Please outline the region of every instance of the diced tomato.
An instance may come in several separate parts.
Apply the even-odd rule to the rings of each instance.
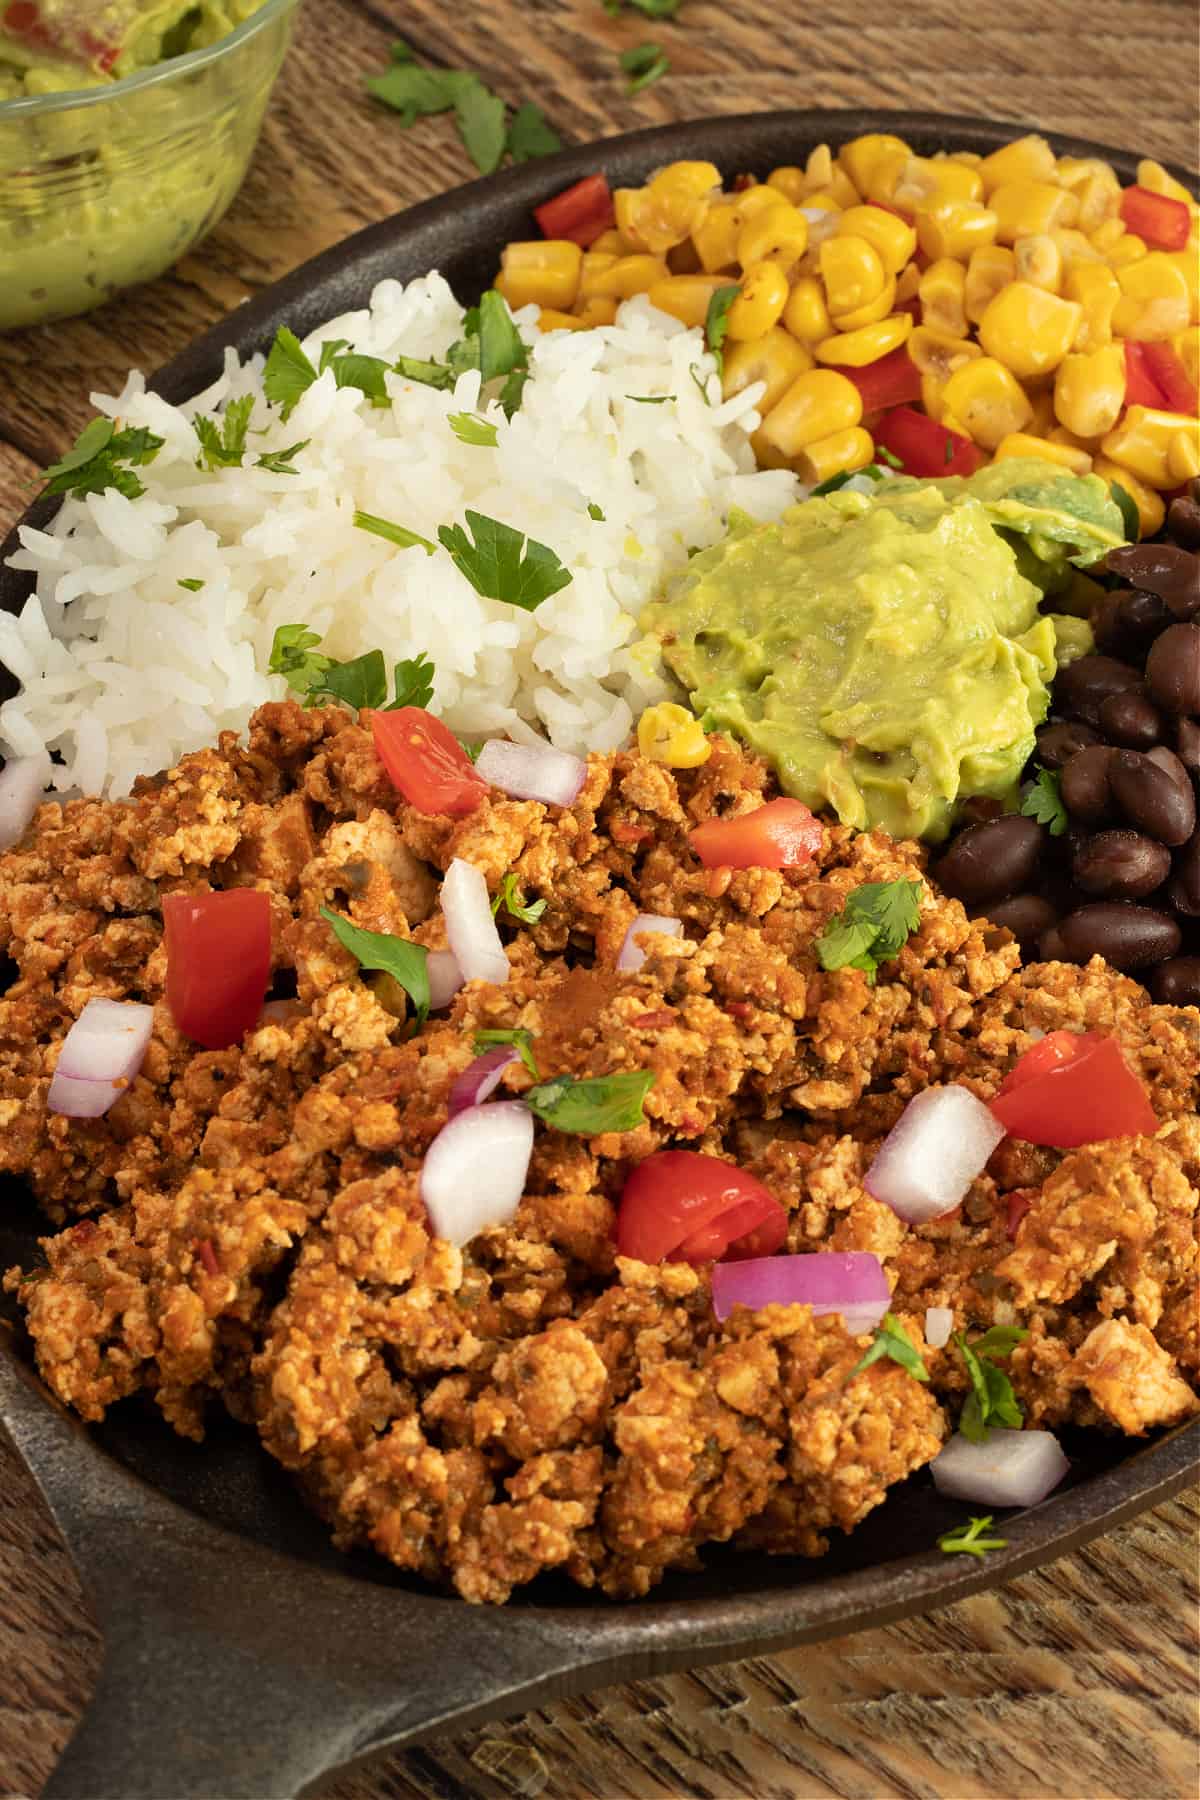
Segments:
[[[586,248],[615,223],[614,204],[606,177],[601,173],[584,178],[534,210],[534,216],[547,239],[567,239]]]
[[[695,1263],[769,1256],[783,1245],[788,1220],[784,1209],[764,1185],[746,1171],[715,1157],[686,1150],[659,1151],[635,1167],[624,1184],[616,1221],[617,1253],[649,1264],[669,1260]]]
[[[67,19],[58,21],[43,14],[37,0],[13,0],[0,17],[0,23],[5,31],[33,46],[59,57],[86,65],[90,63],[105,73],[110,72],[120,54],[120,45],[98,37],[84,22]]]
[[[1124,405],[1142,405],[1156,410],[1165,408],[1165,398],[1154,376],[1150,362],[1145,353],[1150,346],[1145,342],[1126,339],[1124,345],[1125,379]]]
[[[861,395],[864,415],[921,400],[921,377],[905,346],[901,346],[872,363],[861,367],[837,365],[838,372],[848,378],[858,389]]]
[[[1142,1084],[1127,1065],[1117,1041],[1109,1036],[1058,1031],[1049,1034],[1021,1058],[991,1103],[991,1110],[1011,1135],[1032,1143],[1070,1149],[1118,1137],[1154,1134],[1159,1123]]]
[[[1164,408],[1171,412],[1193,416],[1200,410],[1200,398],[1196,385],[1191,381],[1181,358],[1171,345],[1163,342],[1143,342],[1136,345],[1143,353],[1144,364],[1162,396]],[[1131,345],[1127,339],[1127,350]]]
[[[1128,231],[1141,238],[1153,248],[1172,251],[1185,249],[1190,236],[1191,220],[1188,207],[1180,200],[1134,185],[1123,192],[1120,208],[1120,216]]]
[[[790,868],[808,865],[823,842],[823,829],[808,807],[796,800],[780,797],[735,818],[709,820],[689,832],[690,844],[705,868]]]
[[[423,813],[463,817],[477,810],[489,790],[455,736],[444,723],[422,708],[411,706],[393,710],[371,712],[371,725],[375,748],[392,782],[404,799]]]
[[[912,407],[902,404],[885,413],[875,426],[873,434],[876,446],[882,446],[900,461],[905,473],[920,477],[968,476],[976,471],[983,463],[983,453],[970,439],[943,426]]]
[[[166,895],[162,902],[167,962],[166,999],[176,1026],[186,1036],[211,1050],[223,1049],[238,1042],[260,1017],[269,977],[271,956],[271,907],[267,893],[246,887],[210,893]]]

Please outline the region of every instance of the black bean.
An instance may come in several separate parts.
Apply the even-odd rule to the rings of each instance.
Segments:
[[[1192,715],[1200,713],[1200,626],[1189,622],[1169,625],[1156,639],[1150,650],[1146,665],[1146,681],[1151,697],[1169,713]]]
[[[1142,689],[1142,680],[1137,670],[1109,656],[1092,654],[1077,659],[1059,672],[1055,686],[1055,703],[1057,708],[1070,716],[1097,727],[1100,703],[1112,693]],[[1189,711],[1190,706],[1171,709]]]
[[[1005,810],[1003,801],[990,796],[970,796],[958,803],[955,815],[955,825],[962,828],[991,821],[1002,816]]]
[[[1131,590],[1115,590],[1101,594],[1090,610],[1089,621],[1097,648],[1102,652],[1123,659],[1139,650],[1139,634],[1128,625],[1123,612],[1123,603]]]
[[[1188,496],[1182,496],[1172,501],[1168,510],[1166,527],[1179,544],[1192,551],[1200,550],[1200,502]]]
[[[1148,759],[1156,764],[1170,775],[1185,795],[1192,794],[1192,784],[1186,766],[1178,755],[1163,743],[1145,752]]]
[[[1120,618],[1123,625],[1129,633],[1141,643],[1143,651],[1150,640],[1170,622],[1171,616],[1166,604],[1159,596],[1142,591],[1123,590],[1121,598]]]
[[[986,916],[993,924],[1007,928],[1017,938],[1023,953],[1029,954],[1034,950],[1040,937],[1053,926],[1057,918],[1057,912],[1049,901],[1037,894],[1025,893],[993,904],[987,909]]]
[[[1014,814],[970,827],[958,835],[931,872],[933,879],[948,893],[976,907],[1003,898],[1028,885],[1037,865],[1044,837],[1043,828],[1032,819]]]
[[[1099,706],[1099,723],[1104,734],[1117,745],[1146,751],[1162,741],[1165,729],[1162,715],[1146,696],[1133,692],[1108,695]]]
[[[1109,767],[1116,752],[1107,746],[1097,745],[1079,750],[1063,765],[1061,777],[1061,794],[1064,805],[1073,818],[1089,824],[1101,823],[1111,814],[1112,796],[1109,778]]]
[[[1059,926],[1055,925],[1044,931],[1038,941],[1037,948],[1038,957],[1044,961],[1063,961],[1068,960],[1066,949]]]
[[[1129,821],[1165,845],[1177,846],[1186,842],[1195,827],[1196,815],[1195,798],[1189,781],[1185,790],[1175,773],[1147,755],[1131,750],[1115,750],[1110,759],[1108,777],[1113,798]]]
[[[1161,886],[1171,872],[1170,853],[1163,845],[1140,833],[1126,830],[1111,830],[1098,833],[1091,837],[1076,856],[1074,864],[1075,880],[1087,893],[1104,898],[1133,900],[1143,898]]]
[[[1109,571],[1129,581],[1136,587],[1163,598],[1174,617],[1188,620],[1200,611],[1200,561],[1186,550],[1174,544],[1157,542],[1125,546],[1109,552],[1106,565]]]
[[[1166,912],[1140,905],[1108,901],[1086,905],[1064,918],[1054,930],[1059,934],[1066,960],[1082,964],[1099,954],[1114,967],[1127,971],[1145,967],[1171,956],[1179,949],[1182,935],[1179,923]]]
[[[1099,733],[1090,726],[1076,721],[1061,721],[1042,727],[1036,735],[1037,759],[1043,766],[1053,769],[1061,768],[1077,751],[1103,742]]]
[[[1150,974],[1149,984],[1154,997],[1160,1004],[1180,1006],[1200,1006],[1200,956],[1180,956],[1167,959],[1156,966]]]
[[[1175,745],[1176,751],[1182,764],[1193,777],[1200,775],[1200,724],[1191,718],[1183,717],[1176,722]]]
[[[1175,858],[1175,875],[1170,890],[1173,902],[1179,909],[1190,917],[1200,916],[1200,832],[1195,832]]]

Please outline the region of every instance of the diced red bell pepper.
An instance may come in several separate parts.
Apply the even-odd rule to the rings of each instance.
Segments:
[[[1181,201],[1136,185],[1124,190],[1120,207],[1120,216],[1128,231],[1141,238],[1151,247],[1164,250],[1181,250],[1186,248],[1190,236],[1191,220],[1189,208]]]
[[[1195,416],[1200,409],[1200,397],[1196,386],[1190,379],[1181,358],[1171,345],[1163,342],[1143,342],[1135,346],[1143,352],[1143,361],[1162,396],[1162,405],[1171,412]]]
[[[921,400],[921,377],[905,346],[901,346],[876,361],[861,367],[838,365],[837,372],[847,377],[858,389],[861,395],[864,415]]]
[[[615,223],[614,203],[605,174],[596,174],[584,178],[534,210],[534,216],[547,239],[567,239],[586,248]]]
[[[1124,401],[1125,406],[1140,405],[1155,409],[1165,409],[1165,398],[1154,376],[1151,364],[1145,353],[1150,346],[1142,341],[1126,340],[1124,346],[1126,383]]]
[[[971,440],[907,405],[902,405],[885,412],[874,428],[873,435],[877,447],[881,446],[899,460],[905,473],[920,477],[969,476],[982,465],[984,455]]]

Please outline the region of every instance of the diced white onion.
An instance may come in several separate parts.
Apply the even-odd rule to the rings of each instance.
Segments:
[[[547,745],[527,746],[496,738],[484,744],[476,761],[476,771],[490,784],[513,796],[565,807],[574,805],[586,776],[586,765],[580,758]]]
[[[935,1487],[945,1496],[995,1507],[1029,1507],[1036,1504],[1061,1482],[1071,1467],[1054,1434],[1043,1430],[990,1428],[985,1442],[975,1443],[957,1432],[930,1465]]]
[[[949,1341],[954,1323],[954,1314],[952,1308],[942,1307],[931,1307],[926,1309],[924,1324],[924,1334],[926,1341],[931,1348],[942,1348]]]
[[[493,915],[485,878],[479,869],[462,859],[455,858],[447,869],[442,886],[440,900],[450,946],[464,981],[479,979],[498,985],[507,983],[510,970]]]
[[[643,966],[647,952],[636,943],[639,934],[653,932],[671,936],[681,936],[683,932],[682,921],[677,917],[639,914],[628,929],[617,959],[617,970],[624,972],[635,972]]]
[[[463,974],[452,952],[447,950],[428,952],[426,967],[430,991],[430,1008],[436,1011],[445,1007],[464,984]]]
[[[962,1086],[932,1086],[913,1098],[882,1145],[864,1179],[866,1190],[911,1224],[939,1217],[957,1208],[1006,1132],[987,1106]]]
[[[420,1191],[434,1234],[460,1247],[487,1228],[508,1222],[515,1215],[523,1194],[534,1140],[533,1116],[522,1103],[515,1101],[473,1106],[455,1115],[434,1139],[426,1155],[420,1179]]]
[[[124,1092],[142,1065],[152,1033],[153,1009],[148,1005],[97,998],[90,1000],[65,1037],[48,1093],[48,1110],[74,1118],[95,1118],[104,1114]]]
[[[44,753],[8,760],[0,774],[0,852],[9,849],[23,837],[35,813],[50,776],[51,763],[48,754]]]

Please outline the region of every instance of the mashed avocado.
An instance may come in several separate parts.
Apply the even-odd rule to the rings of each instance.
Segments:
[[[842,490],[798,504],[773,525],[736,517],[724,541],[694,558],[673,592],[649,606],[641,622],[707,722],[746,741],[773,763],[784,790],[816,808],[829,806],[848,825],[937,840],[946,834],[958,795],[1009,796],[1031,751],[1056,666],[1056,621],[1039,603],[1123,539],[1121,514],[1099,477],[1073,477],[1037,459],[1014,459],[991,465],[969,479],[887,479],[871,495]],[[1081,647],[1078,620],[1064,628],[1075,654]]]
[[[36,0],[34,9],[21,9],[22,29],[17,32],[0,23],[0,101],[94,86],[122,78],[167,59],[220,40],[258,9],[265,0],[102,0],[101,5],[88,5],[82,0]]]

